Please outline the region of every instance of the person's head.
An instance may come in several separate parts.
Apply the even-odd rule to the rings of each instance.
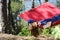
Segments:
[[[33,22],[31,25],[33,26],[31,27],[37,27],[37,22]]]
[[[34,22],[29,24],[29,29],[31,30],[36,27],[37,27],[37,22]]]

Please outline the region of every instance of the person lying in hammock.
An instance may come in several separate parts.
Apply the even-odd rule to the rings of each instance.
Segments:
[[[34,22],[29,25],[30,32],[31,30],[31,35],[36,37],[40,34],[39,33],[37,25],[37,22]]]
[[[39,33],[38,28],[44,29],[47,28],[58,25],[59,23],[60,25],[60,15],[58,15],[56,16],[51,19],[47,19],[40,22],[37,22],[33,20],[30,20],[29,19],[28,24],[30,24],[30,26],[31,34],[36,37],[40,34]]]
[[[34,20],[29,20],[28,23],[30,27],[29,28],[31,31],[31,35],[35,36],[36,38],[39,34],[38,28],[44,29],[47,28],[58,25],[59,23],[60,25],[60,15],[58,15],[56,16],[51,19],[47,19],[40,22],[32,21]]]
[[[43,29],[47,28],[51,26],[51,22],[47,22],[47,24],[43,26],[43,24],[42,26],[40,22],[34,22],[36,21],[32,22],[32,20],[31,20],[27,23],[29,24],[29,28],[31,31],[31,35],[35,36],[36,38],[39,34],[38,28],[39,28]],[[43,27],[44,27],[45,28],[43,28]]]

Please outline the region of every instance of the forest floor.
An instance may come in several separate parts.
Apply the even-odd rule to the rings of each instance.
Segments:
[[[47,37],[45,35],[41,35],[37,37],[29,36],[25,37],[27,36],[18,36],[10,34],[0,34],[0,40],[54,40],[54,37],[53,36]]]

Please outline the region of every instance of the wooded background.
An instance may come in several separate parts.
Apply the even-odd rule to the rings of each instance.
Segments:
[[[49,2],[53,4],[58,7],[60,7],[60,0],[0,0],[0,32],[3,33],[12,34],[17,35],[15,34],[24,35],[30,35],[30,32],[27,26],[27,22],[26,22],[18,16],[20,14],[33,8],[46,2]],[[24,22],[25,22],[25,23],[24,24]],[[40,31],[41,31],[41,30],[40,29]]]

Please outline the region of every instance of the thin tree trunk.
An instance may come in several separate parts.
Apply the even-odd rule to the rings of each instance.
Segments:
[[[32,8],[34,8],[34,0],[32,2]]]
[[[7,6],[8,11],[7,9],[8,13],[7,12],[8,15],[7,16],[8,18],[7,19],[9,27],[7,27],[6,32],[7,33],[12,34],[12,21],[11,23],[12,18],[10,17],[12,17],[11,10],[9,9],[11,9],[10,5],[11,1],[9,0],[8,0],[8,4],[7,2],[8,8]],[[8,30],[10,31],[7,31]]]
[[[45,0],[45,2],[48,2],[48,0]]]
[[[41,0],[39,0],[40,4],[41,6]]]
[[[9,0],[8,5],[8,19],[7,17],[9,27],[7,27],[7,31],[8,29],[9,31],[8,30],[7,33],[12,34],[16,34],[14,22],[13,18],[13,14],[11,12],[11,8],[10,3],[11,5],[11,0]],[[11,29],[9,29],[9,28],[10,28]]]
[[[11,11],[11,8],[10,3],[11,5],[11,0],[9,0],[8,7],[8,12],[9,10],[8,14],[9,12],[8,16],[8,20],[9,24],[8,25],[10,26],[10,30],[11,32],[10,33],[15,35],[16,34],[17,34],[19,30],[18,28],[17,21],[15,26],[14,18],[12,18],[16,16],[14,16],[13,15]],[[16,15],[17,18],[17,13],[14,15]],[[18,31],[17,32],[17,30],[18,30]]]
[[[2,0],[0,0],[0,32],[2,32],[2,29],[4,25],[3,18],[2,7]]]

